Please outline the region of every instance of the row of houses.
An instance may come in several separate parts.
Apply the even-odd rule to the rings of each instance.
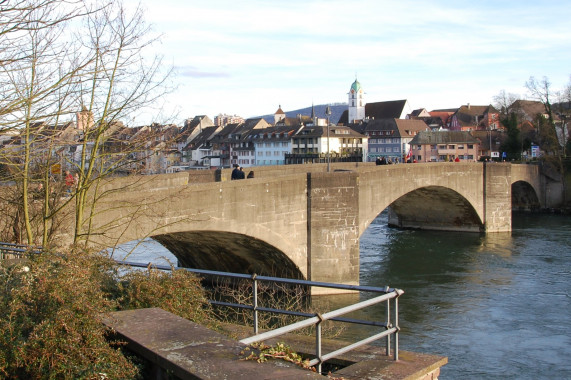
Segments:
[[[317,115],[312,105],[311,115],[287,116],[280,106],[273,115],[273,124],[261,117],[244,120],[236,116],[224,118],[219,115],[214,122],[207,116],[199,115],[185,121],[182,127],[175,125],[153,125],[129,128],[120,123],[110,123],[104,127],[106,160],[108,166],[117,165],[123,171],[131,173],[155,174],[192,169],[210,169],[238,165],[244,167],[306,163],[349,160],[371,162],[383,157],[396,163],[407,160],[420,162],[461,160],[474,162],[499,150],[504,128],[500,122],[500,113],[492,106],[476,106],[468,104],[455,109],[429,111],[425,109],[411,110],[406,100],[365,103],[362,85],[355,79],[350,88],[347,107],[336,122],[329,119],[329,114]],[[92,154],[86,137],[96,123],[88,110],[84,109],[76,114],[76,120],[58,127],[38,122],[34,131],[36,150],[41,150],[49,140],[51,154],[59,157],[63,165],[69,168],[77,167],[81,161]],[[518,110],[529,110],[523,119],[531,123],[536,113],[541,111],[536,102],[518,100]],[[17,135],[5,135],[0,138],[4,149],[17,147],[23,140]]]

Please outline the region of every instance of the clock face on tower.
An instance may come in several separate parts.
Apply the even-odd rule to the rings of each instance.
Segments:
[[[351,91],[352,94],[355,92],[352,88]]]

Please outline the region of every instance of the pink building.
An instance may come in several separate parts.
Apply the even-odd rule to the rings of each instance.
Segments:
[[[435,132],[419,132],[410,142],[410,149],[412,153],[411,161],[422,162],[432,162],[461,161],[477,161],[479,157],[479,140],[473,137],[469,132],[455,131],[437,131]]]

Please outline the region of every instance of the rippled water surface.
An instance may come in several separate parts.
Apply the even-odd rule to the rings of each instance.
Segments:
[[[361,281],[362,285],[391,286],[401,288],[406,292],[400,300],[401,349],[444,355],[449,358],[449,363],[442,368],[441,379],[481,378],[486,379],[571,379],[571,218],[557,215],[522,215],[514,214],[513,233],[482,235],[442,232],[406,231],[387,228],[384,215],[376,219],[361,238]]]
[[[400,349],[441,355],[449,357],[449,363],[441,369],[440,379],[571,379],[571,217],[554,215],[514,215],[512,234],[481,234],[399,230],[388,228],[386,216],[382,213],[370,226],[361,238],[361,285],[401,287],[406,293],[400,298]],[[176,259],[153,241],[145,241],[129,259],[135,261],[176,264]],[[344,331],[346,335],[354,338],[362,333],[357,329]]]

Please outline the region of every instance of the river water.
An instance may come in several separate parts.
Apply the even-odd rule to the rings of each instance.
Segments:
[[[370,226],[361,238],[361,285],[382,286],[388,285],[403,289],[405,293],[399,300],[401,334],[399,349],[447,356],[450,362],[441,369],[440,379],[571,379],[571,216],[532,214],[514,214],[511,234],[483,234],[401,230],[388,227],[386,213],[382,213]],[[163,263],[170,262],[177,264],[175,258],[153,241],[145,241],[128,259],[134,261]],[[347,329],[343,335],[353,340],[363,333],[359,330]],[[332,302],[337,302],[344,297],[334,297]]]

